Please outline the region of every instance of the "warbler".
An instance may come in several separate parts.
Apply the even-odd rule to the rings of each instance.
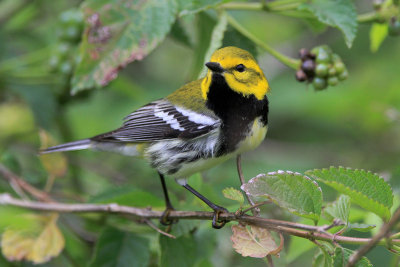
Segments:
[[[265,138],[267,131],[269,103],[266,95],[270,90],[268,82],[263,72],[252,55],[248,52],[239,48],[230,46],[219,49],[213,53],[209,62],[205,64],[208,70],[204,78],[190,82],[166,97],[147,104],[125,117],[123,125],[118,129],[86,139],[63,144],[45,149],[41,153],[89,149],[118,152],[125,155],[142,157],[148,161],[152,167],[158,171],[161,181],[165,199],[166,209],[160,221],[165,224],[172,223],[168,218],[169,211],[174,210],[169,199],[164,177],[166,175],[174,177],[176,181],[203,201],[214,210],[213,227],[220,228],[226,223],[219,218],[220,213],[228,211],[224,208],[216,205],[203,196],[188,184],[186,178],[195,173],[208,169],[241,153],[256,148]]]

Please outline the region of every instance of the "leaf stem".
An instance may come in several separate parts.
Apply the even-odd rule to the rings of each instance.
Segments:
[[[293,69],[298,69],[300,65],[300,60],[295,59],[287,56],[283,54],[272,48],[272,47],[265,43],[247,30],[231,16],[227,14],[227,17],[229,24],[239,32],[257,45],[264,49],[265,50],[284,64]]]
[[[363,14],[358,15],[357,18],[358,23],[368,23],[380,21],[381,17],[377,12],[373,11],[374,12],[370,12]]]

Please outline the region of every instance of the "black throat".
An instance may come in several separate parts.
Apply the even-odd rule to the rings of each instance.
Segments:
[[[235,150],[238,143],[244,139],[255,119],[260,117],[261,123],[267,126],[268,120],[268,100],[266,96],[261,100],[259,100],[253,95],[249,96],[245,96],[230,89],[223,75],[213,73],[211,84],[208,92],[206,105],[210,109],[222,120],[222,130],[220,138],[222,142],[217,152],[217,157],[226,154]]]

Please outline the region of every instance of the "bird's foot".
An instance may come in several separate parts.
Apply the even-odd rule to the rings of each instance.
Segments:
[[[212,223],[212,227],[215,229],[219,229],[223,228],[228,221],[229,220],[223,219],[222,219],[219,217],[221,213],[228,213],[230,212],[226,209],[222,207],[218,206],[217,205],[214,209],[214,213]]]
[[[171,211],[175,211],[175,209],[171,206],[172,207],[167,207],[164,211],[160,219],[160,223],[163,225],[168,226],[174,224],[178,222],[178,219],[170,219],[169,216]]]

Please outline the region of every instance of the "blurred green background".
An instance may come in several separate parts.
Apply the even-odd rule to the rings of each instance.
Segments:
[[[294,71],[284,66],[267,53],[259,50],[258,60],[271,86],[270,103],[269,130],[266,141],[255,151],[243,155],[242,165],[247,180],[260,173],[278,170],[304,171],[309,169],[333,166],[342,166],[367,169],[378,173],[390,182],[397,194],[400,184],[400,38],[388,38],[376,54],[369,51],[369,25],[360,25],[358,35],[351,50],[347,48],[339,31],[332,28],[321,34],[311,31],[308,25],[296,19],[259,12],[231,12],[244,26],[261,39],[288,55],[296,58],[299,48],[309,48],[326,43],[343,59],[349,70],[349,79],[337,86],[321,92],[315,92],[312,87],[297,82],[294,77]],[[58,48],[57,35],[59,16],[63,11],[79,5],[79,1],[0,1],[0,161],[26,180],[40,188],[45,187],[47,175],[36,153],[40,147],[39,129],[45,129],[60,143],[88,137],[111,130],[121,125],[123,117],[148,102],[165,96],[187,82],[194,79],[195,50],[169,37],[144,60],[131,63],[120,73],[118,78],[104,88],[83,92],[73,96],[69,95],[69,74],[51,71],[51,57]],[[130,187],[151,192],[161,198],[162,194],[157,173],[141,160],[103,152],[82,151],[67,153],[69,167],[66,176],[55,181],[53,193],[66,201],[78,198],[88,200],[113,187]],[[223,198],[221,190],[226,187],[239,187],[234,159],[204,173],[204,182],[200,191],[215,202],[229,207],[233,202]],[[228,243],[230,231],[227,227],[218,233],[218,251],[211,257],[217,266],[239,266],[245,264],[264,265],[260,260],[239,257]],[[170,178],[167,182],[173,194],[173,201],[178,208],[187,208],[184,201],[191,197]],[[378,249],[367,256],[379,266],[388,266],[390,260],[389,253]],[[312,252],[294,260],[291,266],[309,263]],[[12,192],[6,181],[0,180],[0,192]],[[15,12],[4,12],[5,5],[16,5]],[[369,1],[357,1],[362,6]],[[198,185],[197,178],[193,178],[193,183]],[[325,198],[335,198],[328,193]]]

